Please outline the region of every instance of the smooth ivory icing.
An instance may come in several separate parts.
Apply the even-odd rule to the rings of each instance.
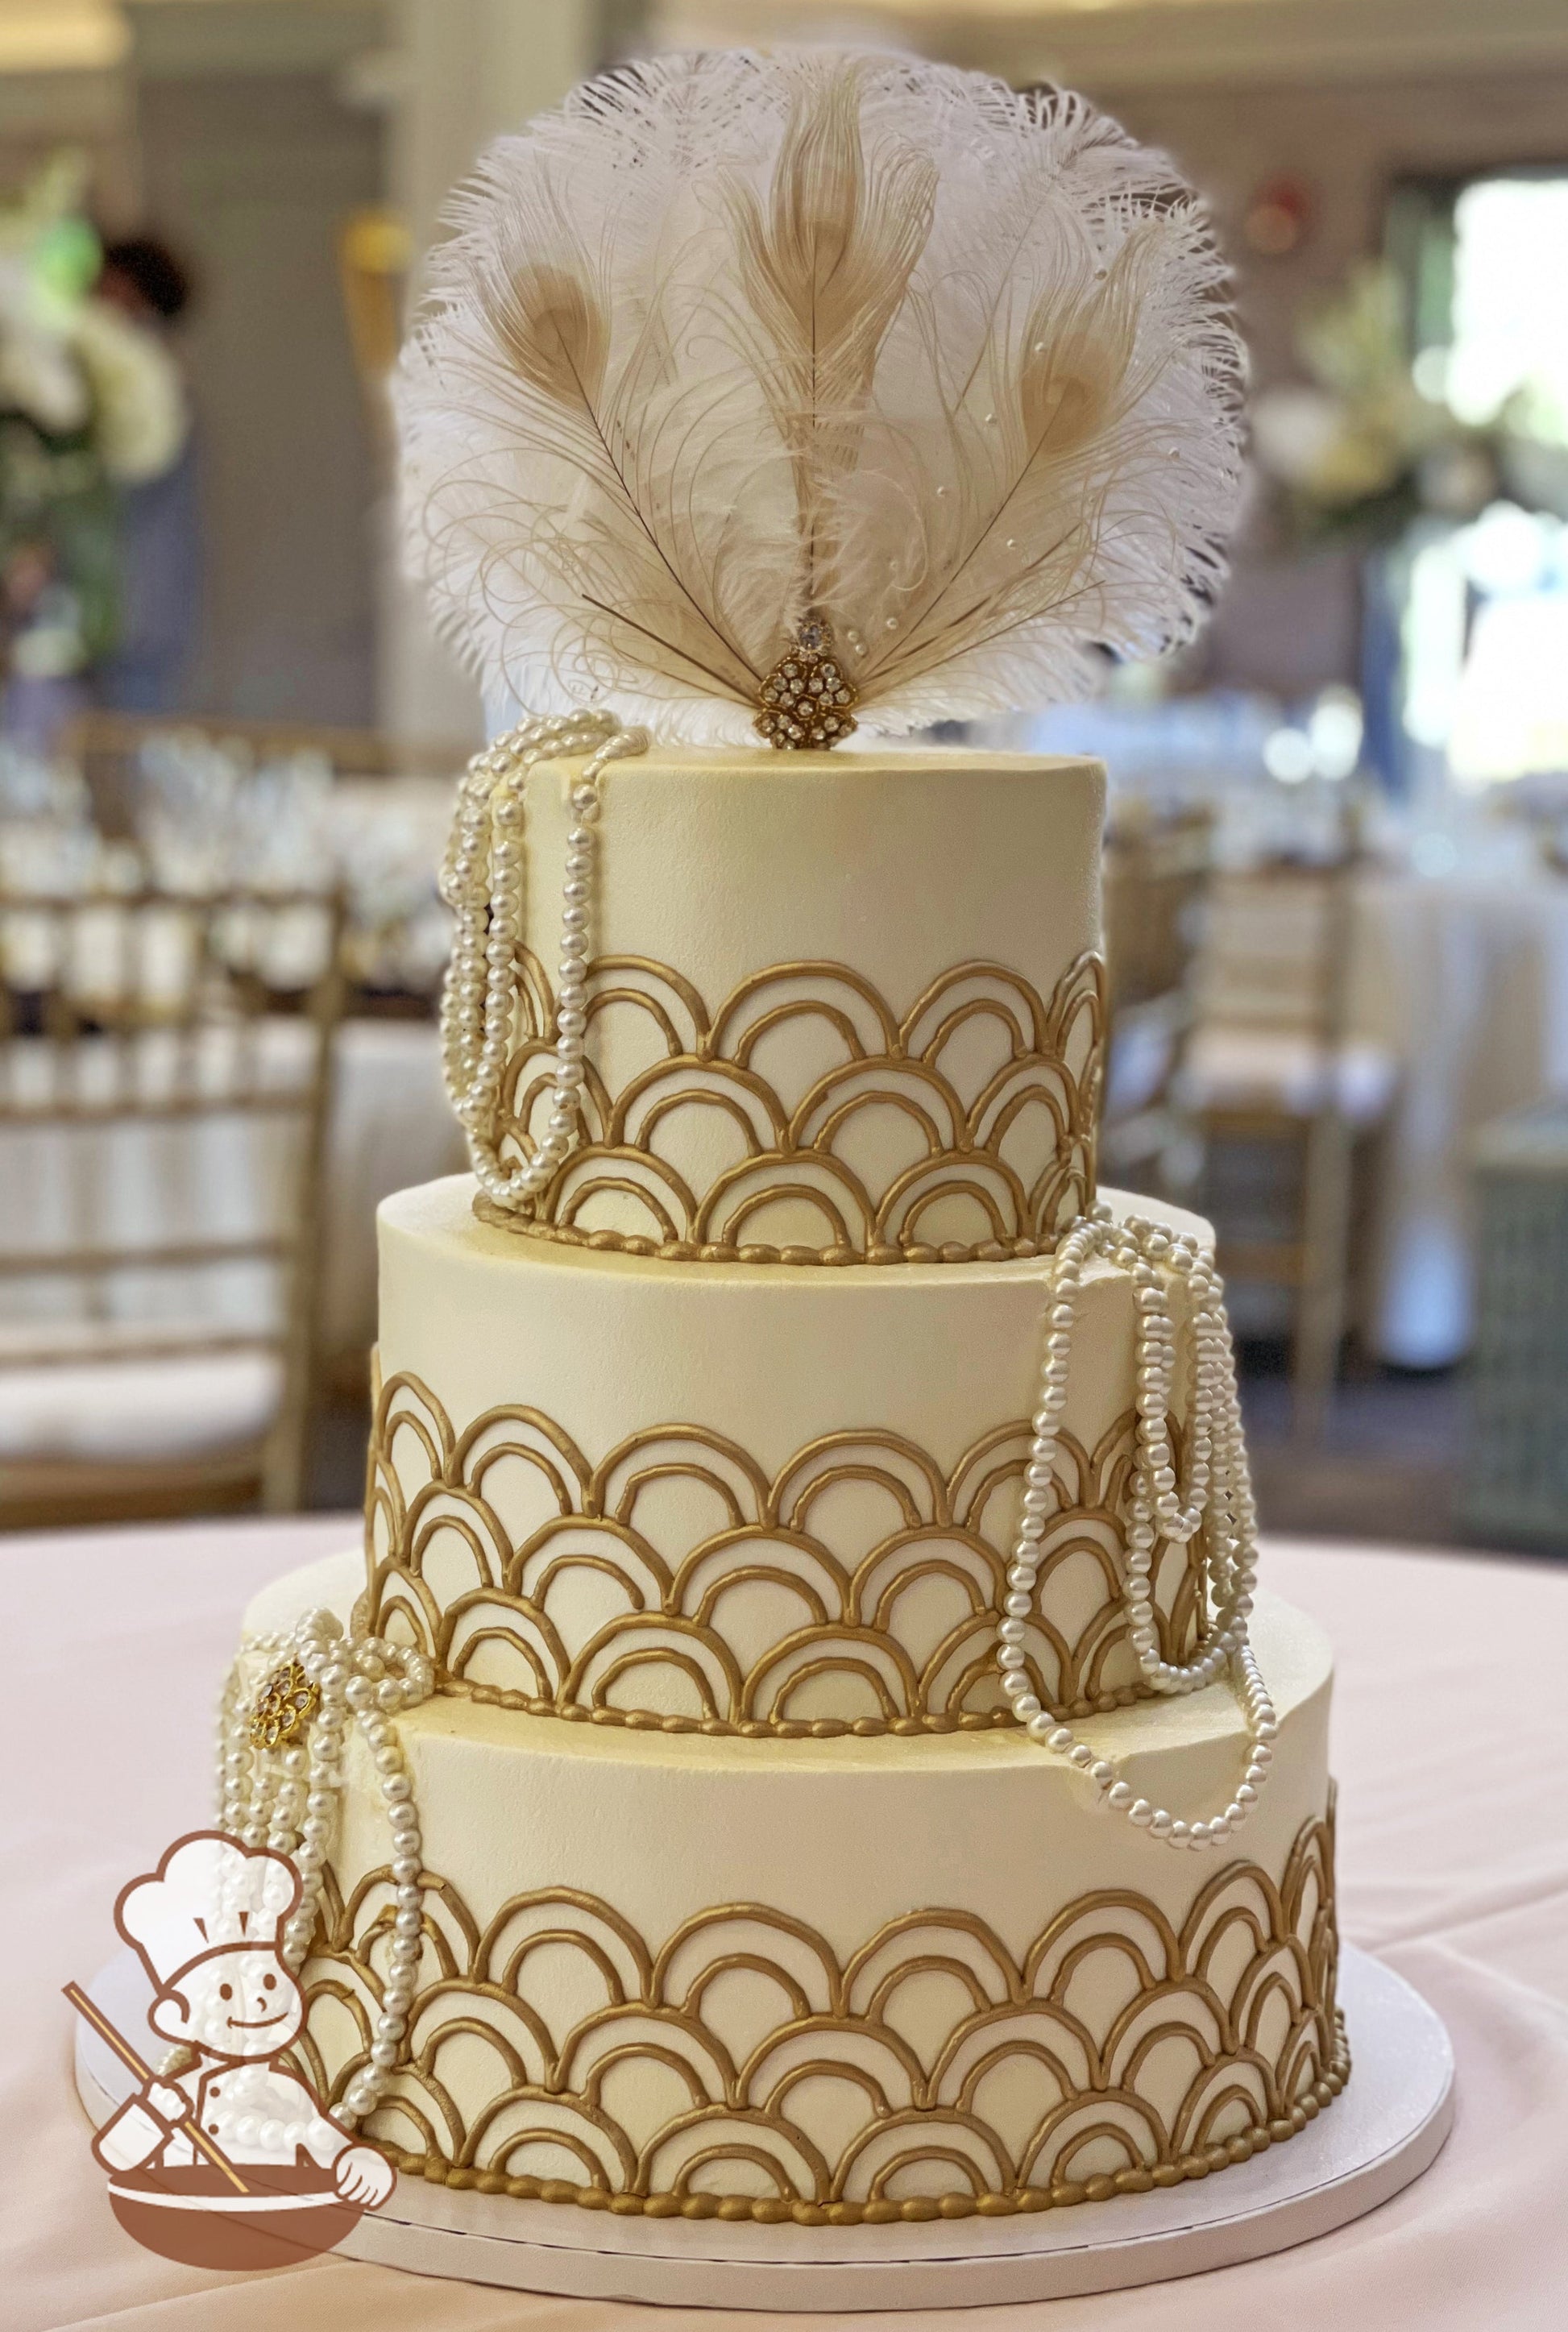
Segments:
[[[1064,2206],[1219,2170],[1302,2128],[1346,2077],[1334,1993],[1328,1649],[1312,1623],[1263,1595],[1252,1630],[1278,1735],[1256,1744],[1229,1687],[1151,1699],[1127,1639],[1125,1541],[1136,1412],[1133,1283],[1100,1263],[1084,1271],[1028,1654],[1033,1687],[1135,1792],[1188,1822],[1228,1806],[1255,1749],[1267,1785],[1221,1847],[1188,1851],[1109,1811],[1094,1782],[1024,1736],[999,1692],[996,1633],[1039,1381],[1055,1230],[1090,1201],[1099,1065],[1098,767],[974,755],[697,756],[656,752],[606,771],[580,1139],[529,1228],[477,1219],[466,1176],[398,1193],[380,1209],[381,1338],[365,1560],[283,1582],[251,1616],[265,1630],[326,1600],[365,1632],[426,1649],[437,1689],[397,1721],[422,1836],[416,1993],[368,2134],[405,2170],[462,2187],[625,2212],[837,2223]],[[377,1778],[355,1734],[310,1964],[306,2069],[336,2097],[365,2065],[387,1967],[393,1874]],[[506,1104],[522,1147],[547,1041],[569,767],[528,779],[526,992]],[[1157,1556],[1152,1593],[1162,1655],[1185,1660],[1204,1621],[1200,1542]],[[1076,1064],[1051,1056],[1069,1021],[1027,1002],[1078,992]],[[1135,1210],[1207,1243],[1208,1226],[1145,1199]],[[1180,1363],[1169,1393],[1178,1435],[1188,1394]]]
[[[1225,1858],[1173,1852],[1103,1811],[1095,1787],[1073,1768],[1045,1757],[1015,1729],[922,1738],[747,1741],[569,1725],[438,1696],[398,1718],[430,1861],[483,1920],[519,1890],[559,1886],[612,1894],[628,1919],[657,1944],[693,1912],[720,1902],[777,1902],[845,1949],[890,1918],[938,1903],[971,1910],[1017,1952],[1066,1897],[1095,1888],[1131,1888],[1176,1920]],[[1326,1813],[1332,1650],[1316,1622],[1265,1591],[1252,1630],[1281,1724],[1274,1776],[1233,1852],[1279,1868],[1304,1821]],[[1219,1684],[1193,1696],[1087,1717],[1076,1729],[1144,1796],[1193,1816],[1225,1802],[1246,1759],[1246,1733],[1231,1692]],[[334,1866],[349,1888],[387,1857],[386,1821],[356,1733],[348,1754],[349,1791]],[[315,1600],[348,1610],[352,1576],[339,1558],[279,1582],[245,1615],[247,1635],[281,1626]]]
[[[368,1620],[375,1631],[419,1641],[466,1687],[608,1715],[618,1709],[696,1724],[937,1727],[1006,1713],[991,1656],[994,1616],[1018,1507],[1048,1281],[1044,1262],[795,1273],[744,1265],[689,1266],[518,1240],[473,1219],[466,1177],[397,1193],[381,1207],[380,1396],[368,1517]],[[1133,1295],[1127,1278],[1097,1263],[1086,1273],[1058,1473],[1059,1512],[1029,1650],[1047,1698],[1065,1707],[1095,1706],[1132,1692],[1139,1680],[1120,1600],[1133,1371]],[[1186,1550],[1171,1548],[1159,1566],[1159,1601],[1175,1648],[1186,1648],[1196,1620]],[[1139,1200],[1174,1229],[1209,1236],[1196,1217]]]
[[[953,751],[867,755],[678,753],[658,749],[609,764],[601,779],[583,1140],[529,1218],[552,1234],[695,1253],[748,1248],[794,1260],[993,1249],[1050,1239],[1094,1195],[1093,1137],[1104,1053],[1096,866],[1104,781],[1097,762]],[[575,761],[540,764],[526,781],[526,958],[507,1097],[510,1156],[542,1128],[553,1028],[556,936]]]
[[[1011,1733],[780,1743],[600,1730],[437,1697],[400,1720],[424,1830],[428,1940],[403,2069],[371,2133],[426,2174],[505,2179],[635,2196],[728,2194],[855,2217],[876,2200],[1027,2191],[1048,2155],[1056,2188],[1242,2141],[1341,2075],[1332,2029],[1333,1934],[1326,1852],[1329,1647],[1312,1621],[1265,1594],[1254,1634],[1280,1718],[1276,1772],[1245,1835],[1219,1857],[1173,1853],[1103,1813],[1092,1785]],[[320,2074],[339,2088],[356,2059],[389,1895],[386,1824],[356,1735],[338,1845],[330,1944],[305,1970]],[[1227,1799],[1248,1750],[1231,1695],[1218,1686],[1190,1698],[1086,1719],[1082,1735],[1142,1792],[1195,1815]],[[312,1601],[348,1606],[353,1569],[341,1560],[279,1583],[247,1615],[248,1631],[276,1628]]]
[[[614,761],[604,772],[594,914],[596,952],[647,958],[674,967],[712,1003],[768,965],[818,961],[849,965],[901,1012],[941,973],[966,961],[1004,963],[1048,995],[1066,968],[1100,941],[1098,865],[1104,802],[1104,768],[1096,761],[952,750],[835,754],[677,751],[656,746],[645,755]],[[574,761],[540,764],[527,784],[528,931],[551,972]]]

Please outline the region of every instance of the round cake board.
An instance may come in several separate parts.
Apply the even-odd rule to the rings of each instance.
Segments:
[[[1162,2191],[1039,2213],[845,2229],[628,2217],[460,2191],[401,2175],[387,2205],[364,2218],[340,2247],[344,2253],[410,2271],[544,2293],[703,2307],[797,2311],[957,2308],[1082,2295],[1195,2274],[1275,2252],[1327,2232],[1376,2208],[1430,2166],[1452,2121],[1453,2058],[1446,2030],[1433,2010],[1400,1975],[1370,1956],[1347,1947],[1340,1963],[1339,1996],[1349,2032],[1353,2070],[1344,2092],[1298,2136],[1219,2174]],[[76,2085],[88,2113],[100,2125],[134,2086],[128,2072],[85,2022],[77,2033]],[[140,2043],[150,1993],[139,1961],[125,1951],[89,1987],[95,2001],[127,2036]]]

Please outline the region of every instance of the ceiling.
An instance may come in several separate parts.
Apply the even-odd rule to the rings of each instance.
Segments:
[[[0,0],[0,72],[19,72],[101,70],[117,64],[127,52],[129,37],[128,25],[116,0]]]
[[[808,33],[898,40],[1018,79],[1055,77],[1101,86],[1360,79],[1568,62],[1568,0],[645,0],[649,25],[664,41],[732,41]],[[299,34],[332,18],[371,13],[376,0],[0,0],[0,73],[41,73],[110,69],[123,61],[135,36],[139,50],[190,49],[198,26],[210,25],[193,47],[221,58],[244,36],[250,45],[276,40],[286,19]],[[525,12],[539,0],[493,0]],[[438,10],[454,0],[425,0]],[[589,12],[603,0],[580,0]]]
[[[1382,79],[1568,62],[1568,0],[652,0],[651,12],[665,40],[769,39],[819,31],[834,38],[880,35],[1021,81],[1038,78],[1104,88]]]
[[[193,62],[330,61],[345,43],[341,26],[350,26],[349,45],[363,42],[368,24],[379,33],[382,0],[0,0],[0,73],[15,75],[101,72],[120,65],[135,47],[139,60],[189,57]],[[502,0],[502,4],[527,9],[534,0]]]

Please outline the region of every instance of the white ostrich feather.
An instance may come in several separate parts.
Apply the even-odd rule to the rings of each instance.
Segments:
[[[763,683],[807,616],[827,619],[858,693],[858,723],[887,733],[1081,693],[1093,643],[1150,656],[1188,639],[1212,602],[1238,488],[1242,353],[1226,306],[1226,277],[1201,205],[1165,161],[1070,94],[1016,95],[997,81],[883,53],[706,53],[636,64],[589,82],[519,136],[497,141],[459,196],[398,379],[409,544],[441,621],[494,692],[544,714],[599,703],[672,741],[749,742]]]

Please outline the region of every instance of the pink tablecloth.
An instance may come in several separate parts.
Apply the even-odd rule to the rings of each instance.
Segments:
[[[1268,1582],[1317,1615],[1334,1635],[1341,1657],[1335,1733],[1343,1926],[1350,1938],[1383,1954],[1425,1993],[1446,2018],[1459,2060],[1458,2121],[1443,2155],[1424,2179],[1372,2216],[1334,2235],[1263,2261],[1150,2289],[1049,2305],[897,2318],[897,2332],[1035,2326],[1052,2332],[1562,2332],[1568,2308],[1568,1568],[1282,1542],[1268,1549]],[[822,2327],[827,2318],[748,2317],[521,2297],[333,2260],[266,2278],[210,2277],[168,2266],[133,2246],[114,2225],[70,2083],[71,2018],[58,1993],[67,1976],[90,1977],[111,1951],[114,1894],[181,1829],[206,1817],[212,1704],[243,1602],[271,1575],[354,1541],[353,1520],[115,1532],[0,1544],[6,1620],[0,1690],[5,1979],[0,1993],[5,2170],[0,2223],[0,2323],[10,2332],[93,2326],[120,2332],[719,2332]]]

